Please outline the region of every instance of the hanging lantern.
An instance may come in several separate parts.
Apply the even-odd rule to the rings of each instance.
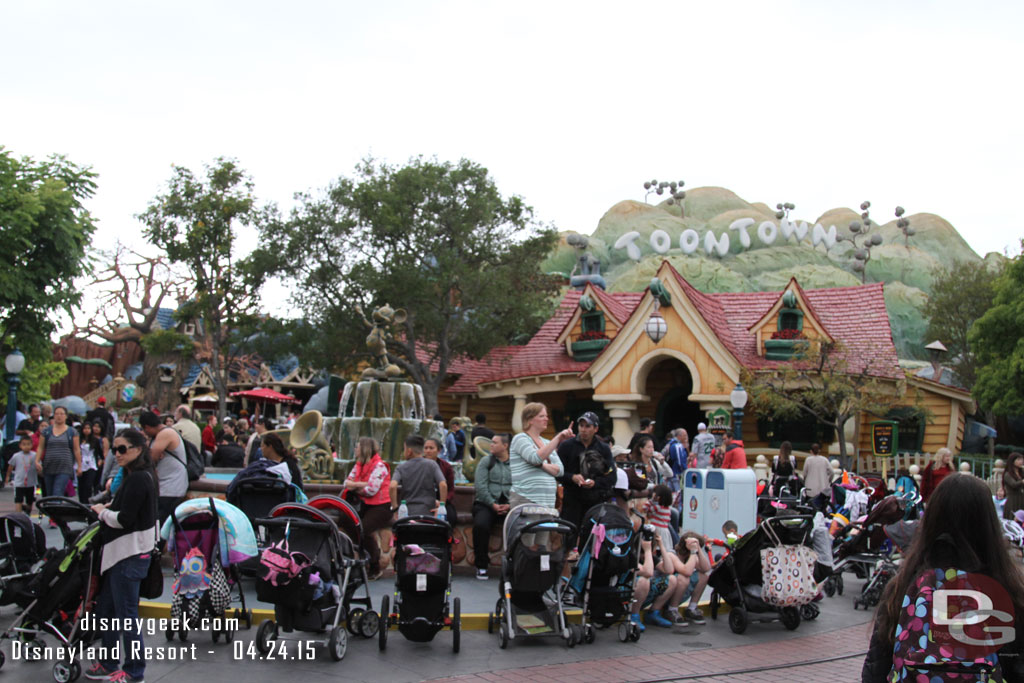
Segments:
[[[661,315],[658,309],[658,305],[656,302],[654,311],[649,319],[645,322],[645,331],[653,342],[657,344],[664,338],[668,330],[666,321]]]

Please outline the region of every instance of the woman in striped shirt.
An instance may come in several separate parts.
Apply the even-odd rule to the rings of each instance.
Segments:
[[[509,464],[512,482],[509,500],[511,507],[530,503],[551,508],[555,506],[558,483],[556,477],[562,476],[564,470],[556,451],[558,445],[563,441],[575,437],[571,427],[559,432],[550,442],[540,435],[548,427],[548,413],[544,404],[535,402],[525,405],[522,414],[523,432],[516,435],[511,441]]]

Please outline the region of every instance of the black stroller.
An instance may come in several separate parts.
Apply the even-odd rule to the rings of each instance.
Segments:
[[[593,643],[596,635],[595,627],[606,628],[618,623],[618,635],[622,642],[637,641],[642,633],[636,625],[628,622],[639,558],[639,535],[635,533],[630,515],[617,506],[605,503],[594,506],[585,514],[580,537],[585,539],[580,551],[580,558],[573,570],[569,586],[582,598],[583,630],[583,643]]]
[[[764,521],[755,529],[737,541],[731,553],[723,558],[711,571],[708,584],[713,590],[710,601],[712,618],[717,619],[720,601],[724,601],[731,607],[728,618],[730,629],[737,634],[743,634],[751,621],[769,622],[779,620],[789,630],[798,629],[802,618],[802,607],[811,603],[816,597],[816,591],[806,595],[806,602],[798,606],[776,607],[762,599],[764,575],[761,552],[765,548],[798,545],[812,547],[811,535],[815,518],[811,515],[786,515],[773,517]],[[829,570],[816,562],[814,569],[816,581],[822,580]]]
[[[842,573],[850,572],[860,579],[868,579],[874,571],[879,562],[889,558],[893,550],[893,545],[886,534],[884,527],[904,519],[907,500],[900,496],[887,496],[873,505],[864,519],[858,522],[852,522],[838,529],[836,533],[834,556],[834,572],[822,588],[829,597],[837,593],[842,596],[844,586]],[[866,607],[871,605],[864,603]]]
[[[52,634],[68,654],[68,658],[57,661],[53,667],[53,678],[60,683],[74,682],[81,674],[81,664],[73,657],[77,644],[92,642],[93,634],[81,628],[91,612],[99,589],[98,562],[100,543],[100,526],[91,510],[73,500],[57,496],[38,500],[38,509],[56,521],[63,531],[72,529],[72,523],[91,517],[95,521],[78,533],[77,537],[60,550],[50,550],[38,568],[9,583],[7,588],[16,592],[15,602],[25,609],[1,635],[0,639],[16,640],[23,656],[28,659],[40,659],[46,646],[43,636]],[[5,660],[0,651],[0,667]]]
[[[235,486],[229,488],[226,501],[241,509],[255,529],[257,519],[269,517],[272,510],[279,505],[296,501],[293,487],[275,474],[268,474],[264,476],[254,476],[237,482]],[[241,564],[240,571],[244,576],[257,577],[260,573],[258,557]],[[256,535],[261,552],[264,548],[260,535]]]
[[[0,605],[12,604],[15,600],[15,591],[7,591],[6,586],[9,581],[16,581],[29,571],[35,563],[42,559],[46,551],[46,542],[45,533],[39,525],[31,521],[30,517],[23,513],[11,513],[0,516]]]
[[[379,632],[379,650],[385,651],[389,627],[394,623],[402,635],[414,642],[429,642],[445,625],[451,629],[453,640],[453,652],[458,653],[460,649],[461,617],[460,598],[453,598],[449,612],[449,600],[451,593],[451,527],[444,521],[428,516],[414,516],[397,520],[392,528],[395,551],[395,569],[394,612],[390,607],[389,596],[383,595],[380,614],[382,621]]]
[[[264,620],[256,634],[256,647],[265,654],[271,651],[275,640],[296,640],[302,645],[309,642],[309,638],[283,637],[279,631],[325,634],[318,642],[327,646],[328,653],[334,661],[340,661],[347,652],[348,634],[342,622],[356,589],[362,585],[367,597],[357,599],[360,604],[370,605],[365,566],[367,562],[349,536],[339,530],[333,519],[334,513],[299,503],[285,503],[274,508],[270,517],[257,520],[257,527],[266,545],[261,555],[261,575],[256,584],[258,599],[274,604],[275,620]],[[369,628],[377,623],[376,614],[366,613],[360,621],[364,623],[362,634],[368,638]]]
[[[566,544],[567,538],[576,532],[576,526],[560,518],[557,510],[537,505],[521,505],[511,510],[506,517],[503,529],[504,551],[498,601],[494,612],[489,617],[488,629],[491,633],[497,626],[500,648],[507,648],[509,640],[519,637],[555,637],[564,639],[568,647],[573,647],[583,639],[583,629],[577,625],[570,627],[566,620],[563,605],[565,583],[561,578],[567,553]]]

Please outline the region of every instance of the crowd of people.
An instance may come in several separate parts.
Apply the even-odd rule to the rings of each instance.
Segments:
[[[676,504],[687,468],[738,468],[748,466],[743,442],[726,434],[720,446],[702,422],[691,444],[686,429],[672,429],[665,444],[657,444],[652,420],[644,420],[627,447],[600,433],[600,418],[588,411],[548,439],[550,416],[544,404],[531,402],[522,409],[522,430],[515,435],[491,431],[479,414],[468,438],[461,420],[453,420],[443,438],[407,437],[402,462],[393,468],[381,458],[379,443],[367,436],[358,440],[354,463],[344,483],[344,495],[361,515],[372,580],[382,575],[378,534],[400,514],[437,516],[456,522],[454,462],[471,449],[476,451],[472,533],[477,578],[489,578],[491,534],[513,507],[525,504],[557,509],[559,515],[579,529],[591,507],[608,502],[631,514],[636,531],[643,530],[630,618],[640,629],[705,623],[699,606],[712,568],[707,538],[685,529]],[[264,418],[218,421],[211,415],[201,430],[186,405],[166,416],[145,410],[137,418],[138,427],[113,432],[115,417],[103,405],[72,424],[65,408],[33,405],[18,425],[17,451],[8,459],[6,475],[14,484],[17,510],[31,514],[37,485],[52,496],[73,493],[91,504],[102,525],[101,585],[95,614],[130,625],[138,613],[140,585],[149,569],[158,527],[184,498],[188,487],[186,442],[204,455],[210,465],[241,468],[237,480],[249,472],[271,469],[301,489],[303,474],[291,451]],[[955,473],[950,450],[942,448],[922,473],[922,492],[927,502],[922,524],[880,606],[862,676],[864,681],[890,680],[892,671],[914,674],[930,670],[916,658],[920,652],[900,635],[918,627],[904,617],[908,598],[931,610],[930,595],[946,581],[982,575],[1009,589],[1008,608],[1024,616],[1024,576],[1009,558],[990,490],[979,478]],[[778,493],[795,481],[816,507],[823,507],[833,480],[832,466],[814,443],[800,470],[790,442],[783,442],[771,463],[772,486]],[[1023,637],[1015,637],[973,664],[1000,670],[1005,680],[1024,680]],[[997,497],[1005,499],[1006,518],[1024,508],[1024,454],[1010,455]],[[85,673],[90,680],[141,681],[146,662],[128,655],[121,661],[98,661]],[[103,644],[142,642],[139,630],[103,632]],[[578,557],[584,538],[569,538],[570,562]],[[722,535],[735,541],[736,524],[727,522]]]

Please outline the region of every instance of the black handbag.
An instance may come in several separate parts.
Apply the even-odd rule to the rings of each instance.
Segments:
[[[164,579],[161,564],[162,553],[159,544],[159,517],[155,498],[154,501],[154,522],[155,526],[154,547],[150,554],[150,564],[146,577],[140,582],[139,597],[149,599],[155,599],[161,597],[163,591]]]

